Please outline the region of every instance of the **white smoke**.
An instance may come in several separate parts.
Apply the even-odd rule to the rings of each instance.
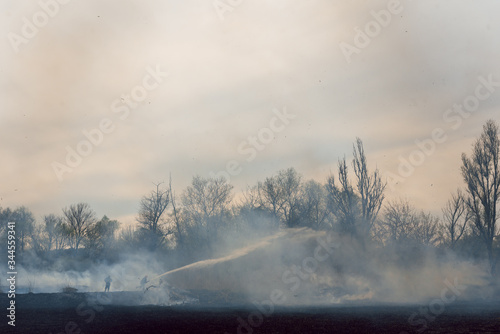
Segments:
[[[189,291],[205,291],[242,296],[247,302],[267,300],[274,296],[282,305],[303,305],[334,304],[350,302],[418,303],[440,295],[443,289],[451,282],[467,287],[460,298],[490,298],[493,294],[489,286],[485,264],[462,260],[452,253],[438,252],[434,249],[425,247],[407,248],[378,247],[368,244],[365,249],[350,238],[343,238],[331,232],[317,231],[303,228],[283,230],[254,242],[244,241],[250,245],[230,251],[227,255],[218,258],[201,261],[173,270],[167,259],[160,258],[153,253],[141,252],[123,255],[122,260],[114,264],[98,263],[83,271],[32,271],[22,268],[18,270],[19,287],[32,292],[60,292],[65,287],[72,287],[81,292],[99,292],[104,290],[106,275],[112,278],[111,291],[138,292],[129,303],[164,305],[171,305],[197,302],[197,298]],[[145,292],[139,281],[146,275],[150,278]]]
[[[457,282],[461,285],[469,287],[485,287],[488,281],[483,264],[462,260],[451,254],[438,254],[435,249],[423,247],[416,248],[407,254],[398,254],[397,249],[368,246],[365,250],[350,238],[342,238],[332,233],[315,231],[303,228],[286,230],[262,239],[251,245],[232,252],[227,256],[198,262],[166,273],[157,277],[152,281],[167,280],[171,285],[188,290],[228,291],[235,294],[244,293],[249,301],[267,299],[275,290],[282,294],[282,303],[287,305],[300,304],[328,304],[354,301],[404,303],[420,302],[439,295],[445,286],[445,282]]]

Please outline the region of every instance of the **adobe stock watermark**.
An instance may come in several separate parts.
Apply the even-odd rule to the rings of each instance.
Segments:
[[[246,157],[245,160],[248,163],[252,162],[256,157],[259,152],[264,150],[274,139],[276,133],[282,132],[291,121],[296,118],[296,115],[289,113],[286,107],[283,107],[282,110],[275,108],[271,112],[275,115],[270,119],[268,127],[260,128],[255,135],[249,136],[237,146],[237,152],[241,155]],[[237,160],[228,160],[223,171],[222,169],[216,173],[210,170],[209,174],[211,178],[218,178],[222,177],[226,178],[229,183],[232,177],[239,175],[243,170],[242,164]]]
[[[389,0],[386,7],[388,9],[382,9],[378,11],[373,10],[369,12],[373,19],[367,22],[362,29],[357,26],[354,29],[355,33],[352,44],[343,41],[339,43],[339,47],[345,58],[348,64],[352,62],[351,57],[355,54],[359,54],[364,49],[368,47],[374,38],[378,37],[384,28],[388,27],[392,21],[393,15],[397,15],[403,11],[403,7],[399,0]]]
[[[287,285],[287,289],[294,292],[298,289],[303,282],[308,280],[316,272],[319,267],[320,263],[328,259],[341,245],[334,240],[333,232],[329,231],[324,238],[319,237],[316,239],[318,244],[314,250],[312,255],[303,259],[301,265],[292,265],[291,268],[283,272],[281,279],[283,284]],[[252,302],[257,309],[250,313],[246,320],[241,317],[237,317],[238,326],[236,332],[238,334],[249,334],[253,333],[254,329],[260,327],[264,322],[264,317],[269,317],[274,313],[275,305],[282,304],[286,301],[286,296],[283,290],[276,288],[271,291],[268,299],[261,302]]]
[[[103,143],[105,136],[110,134],[116,129],[115,124],[112,119],[105,117],[100,120],[95,128],[87,129],[83,129],[82,133],[85,138],[81,140],[73,147],[69,145],[65,146],[66,154],[64,162],[52,161],[51,166],[59,182],[63,182],[63,177],[66,173],[70,173],[82,163],[84,157],[88,157],[93,152],[94,148],[99,146]],[[143,77],[141,84],[135,86],[127,93],[122,94],[120,97],[112,101],[110,105],[110,110],[118,116],[120,120],[125,121],[129,116],[131,111],[139,107],[141,103],[145,101],[149,93],[159,87],[159,86],[169,74],[161,69],[159,65],[153,67],[149,65],[146,69],[146,73]]]
[[[455,103],[452,107],[445,110],[442,117],[444,122],[450,128],[437,127],[432,130],[429,137],[419,140],[415,140],[416,149],[406,156],[399,155],[399,161],[397,173],[386,172],[387,180],[390,186],[394,186],[396,183],[403,182],[415,172],[416,168],[424,164],[428,157],[434,154],[439,144],[442,144],[448,140],[447,133],[451,130],[456,130],[460,128],[466,119],[479,109],[481,102],[487,100],[496,90],[500,86],[500,82],[494,81],[493,75],[490,73],[486,79],[483,75],[478,77],[479,84],[475,88],[473,93],[465,97],[460,104]]]
[[[36,37],[41,29],[47,25],[50,19],[55,17],[60,11],[61,5],[66,5],[72,0],[38,0],[39,10],[29,17],[22,17],[22,25],[20,29],[20,34],[12,32],[13,31],[8,32],[7,37],[13,50],[16,54],[20,51],[19,47],[23,44],[27,44],[32,39]]]
[[[8,267],[7,276],[8,288],[7,292],[7,296],[9,300],[7,311],[8,311],[7,317],[9,320],[8,325],[15,327],[16,315],[16,283],[17,279],[16,258],[16,222],[8,222],[6,231],[7,239],[7,269]]]
[[[244,2],[244,0],[214,0],[212,3],[215,10],[218,16],[221,21],[224,21],[226,13],[230,13],[232,12]]]
[[[440,298],[433,299],[427,306],[421,306],[418,310],[418,312],[413,312],[408,319],[408,323],[412,326],[420,326],[415,330],[419,333],[424,332],[435,319],[445,311],[446,305],[453,303],[462,292],[466,290],[466,286],[458,284],[458,278],[455,278],[453,284],[446,278],[443,282],[445,286],[441,291]],[[408,332],[404,331],[399,334],[409,334]]]

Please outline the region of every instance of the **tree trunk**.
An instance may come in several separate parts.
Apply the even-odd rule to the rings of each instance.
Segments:
[[[491,274],[494,278],[495,277],[496,271],[496,259],[494,255],[493,246],[492,242],[488,242],[487,247],[488,257],[490,268]]]

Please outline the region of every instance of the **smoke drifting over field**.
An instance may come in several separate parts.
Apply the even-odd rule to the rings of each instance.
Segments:
[[[91,265],[90,268],[80,270],[77,263],[74,270],[66,270],[62,269],[72,265],[73,260],[61,260],[54,265],[54,268],[60,268],[60,270],[52,270],[48,271],[42,270],[26,269],[21,266],[18,270],[19,286],[22,292],[26,292],[30,289],[34,292],[60,292],[65,288],[74,288],[81,292],[88,292],[103,291],[105,284],[104,280],[106,276],[110,275],[112,279],[111,287],[111,291],[133,291],[139,289],[140,281],[143,276],[161,271],[163,268],[159,261],[147,253],[139,253],[137,254],[129,254],[121,261],[112,265],[102,263]],[[80,264],[81,268],[85,265]]]
[[[251,300],[261,300],[274,294],[279,296],[280,303],[285,305],[302,304],[332,304],[353,301],[405,303],[420,302],[433,297],[439,296],[442,290],[450,285],[457,285],[461,296],[466,297],[465,287],[473,287],[486,286],[488,282],[481,265],[463,261],[450,254],[438,254],[432,249],[412,249],[406,254],[396,249],[363,251],[350,239],[343,239],[331,233],[314,231],[307,229],[291,229],[263,239],[252,245],[238,250],[225,257],[198,262],[166,273],[155,279],[165,279],[172,285],[186,289],[228,290],[235,293],[243,293]],[[477,295],[473,298],[480,298],[487,295]]]
[[[282,305],[329,305],[353,302],[370,303],[417,303],[441,296],[443,289],[452,289],[457,298],[489,299],[493,294],[482,264],[462,260],[450,253],[439,252],[430,248],[403,248],[393,247],[377,248],[367,245],[365,250],[351,238],[342,238],[331,232],[316,231],[304,228],[284,230],[251,242],[247,240],[248,246],[227,252],[225,256],[198,262],[179,268],[174,268],[171,260],[158,258],[150,253],[128,254],[115,264],[96,264],[83,271],[41,271],[19,270],[20,287],[31,288],[33,292],[59,292],[65,287],[72,287],[84,292],[104,291],[104,278],[109,274],[112,278],[111,291],[142,291],[140,280],[147,274],[149,278],[146,292],[137,300],[124,301],[130,303],[169,305],[174,303],[174,295],[183,302],[195,302],[196,298],[188,291],[208,291],[212,293],[239,295],[248,303],[269,300]]]

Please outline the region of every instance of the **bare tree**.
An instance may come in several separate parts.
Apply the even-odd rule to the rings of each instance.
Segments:
[[[118,230],[120,223],[116,220],[110,220],[106,215],[90,228],[87,234],[87,238],[85,240],[85,247],[89,252],[90,255],[94,257],[101,256],[114,245],[116,231]]]
[[[384,211],[384,216],[380,223],[381,231],[383,237],[382,239],[387,242],[401,242],[413,239],[413,237],[418,225],[417,214],[415,209],[411,206],[407,200],[400,200],[398,201],[393,201],[388,203]]]
[[[37,228],[39,228],[36,235],[38,244],[37,247],[40,249],[38,250],[47,251],[63,249],[69,244],[72,248],[74,244],[74,234],[70,226],[65,222],[63,217],[52,214],[50,214],[43,216],[43,224]]]
[[[137,232],[134,226],[126,226],[125,228],[121,228],[118,233],[118,242],[120,247],[127,248],[132,248],[136,245],[137,239]]]
[[[166,235],[170,234],[170,231],[165,231],[164,228],[165,218],[164,214],[170,202],[170,188],[162,188],[162,182],[158,183],[155,183],[155,188],[148,196],[144,196],[141,200],[138,221],[141,226],[142,236],[143,240],[148,247],[153,250],[160,246],[164,241]]]
[[[2,249],[7,249],[7,245],[8,239],[7,237],[8,223],[12,221],[13,211],[9,208],[2,209],[0,206],[0,247],[2,247]]]
[[[7,230],[8,222],[12,221],[13,216],[13,212],[10,208],[2,209],[0,206],[0,235],[4,233]]]
[[[412,243],[420,245],[431,246],[436,245],[440,238],[440,228],[439,219],[432,214],[416,209],[406,200],[398,199],[400,200],[389,202],[385,208],[383,217],[378,224],[380,237],[383,242],[390,243],[396,243],[400,245],[407,243]]]
[[[325,187],[321,184],[313,180],[310,180],[302,185],[301,190],[301,194],[299,203],[300,211],[300,217],[304,224],[314,229],[320,229],[325,228],[327,224],[328,208],[327,209],[326,192]]]
[[[219,233],[219,229],[222,228],[225,218],[230,212],[229,207],[232,197],[231,193],[233,186],[229,184],[225,178],[203,178],[199,176],[195,176],[192,181],[191,185],[187,187],[182,196],[183,209],[187,223],[191,225],[191,236],[197,234],[198,241],[207,245],[209,252],[213,250],[212,243],[217,240]]]
[[[343,232],[351,235],[352,236],[357,236],[357,222],[359,219],[359,197],[356,195],[348,177],[348,169],[346,159],[344,158],[338,162],[338,180],[340,184],[338,186],[336,183],[335,177],[332,175],[328,177],[326,187],[328,198],[328,206],[331,213],[337,220]]]
[[[50,214],[43,217],[43,223],[36,225],[31,236],[32,243],[31,248],[35,251],[37,255],[43,257],[49,253],[53,249],[63,249],[68,243],[68,238],[73,238],[75,234],[68,224],[64,223],[63,218],[54,214]],[[74,245],[74,239],[73,243],[69,243],[70,245]]]
[[[247,186],[246,192],[243,192],[238,204],[233,207],[233,215],[234,224],[232,224],[233,229],[240,233],[249,237],[254,236],[265,236],[276,232],[280,227],[280,220],[269,208],[264,206],[260,198],[258,184],[251,186]]]
[[[448,241],[451,248],[454,249],[456,244],[462,237],[470,220],[470,216],[468,211],[466,205],[464,194],[462,190],[458,189],[447,202],[442,210],[444,222],[444,228],[445,236]]]
[[[251,186],[247,186],[246,190],[243,194],[242,193],[243,197],[240,202],[240,206],[241,208],[245,208],[251,210],[258,209],[262,209],[261,205],[261,201],[259,197],[259,188],[258,183],[257,185]]]
[[[64,208],[63,211],[66,223],[70,230],[71,235],[74,241],[73,244],[74,249],[78,251],[81,241],[86,237],[89,230],[97,221],[95,213],[91,208],[89,204],[85,203],[71,204],[69,208]]]
[[[27,207],[21,206],[15,210],[12,214],[12,218],[16,223],[16,235],[18,242],[20,251],[23,252],[30,239],[34,230],[35,219],[31,211]]]
[[[48,250],[48,240],[47,242],[48,237],[46,232],[45,231],[44,226],[40,225],[35,225],[33,231],[31,235],[31,249],[39,256],[44,256]]]
[[[415,227],[414,235],[414,239],[421,244],[428,246],[432,246],[436,244],[440,239],[440,228],[439,219],[432,214],[421,211],[417,214],[417,224]]]
[[[362,222],[361,228],[363,233],[367,236],[369,235],[382,205],[384,198],[384,191],[387,183],[382,181],[378,168],[370,175],[368,169],[362,141],[360,138],[356,138],[356,143],[353,147],[353,165],[355,174],[357,178],[357,188],[360,198]]]
[[[259,198],[261,206],[267,208],[288,227],[294,227],[299,225],[298,208],[299,210],[298,203],[300,193],[301,181],[301,177],[294,168],[288,168],[288,169],[278,171],[277,175],[266,178],[265,181],[258,184]]]
[[[74,232],[70,226],[63,220],[63,221],[57,224],[55,228],[54,241],[54,245],[56,250],[65,249],[67,245],[71,248],[74,248]]]
[[[183,233],[181,229],[181,219],[179,215],[179,213],[177,209],[176,200],[175,194],[172,189],[172,180],[170,175],[169,182],[169,190],[171,199],[172,209],[172,215],[176,228],[178,244],[179,244],[180,248],[184,247],[184,242]]]
[[[385,197],[384,194],[386,183],[382,181],[378,168],[372,174],[368,170],[367,161],[364,150],[363,144],[360,138],[356,138],[356,142],[353,146],[353,159],[352,164],[356,178],[355,189],[348,178],[348,167],[345,156],[338,164],[338,184],[333,174],[328,178],[326,186],[328,201],[328,206],[330,211],[340,225],[342,231],[356,237],[364,247],[365,240],[371,236],[373,227]]]
[[[63,222],[63,218],[55,215],[56,214],[48,214],[50,215],[46,215],[43,217],[44,223],[44,228],[45,232],[47,235],[47,243],[46,247],[49,252],[52,248],[52,246],[56,243],[56,239],[59,237],[58,234],[58,226],[60,226]]]
[[[461,169],[462,175],[466,184],[467,195],[466,204],[468,209],[472,215],[472,222],[479,232],[487,251],[491,274],[495,275],[497,259],[494,250],[494,239],[498,234],[496,222],[498,218],[497,206],[500,196],[500,173],[499,164],[500,150],[499,127],[493,120],[488,120],[483,127],[483,132],[473,145],[473,151],[470,159],[464,152],[462,155],[462,165]]]

